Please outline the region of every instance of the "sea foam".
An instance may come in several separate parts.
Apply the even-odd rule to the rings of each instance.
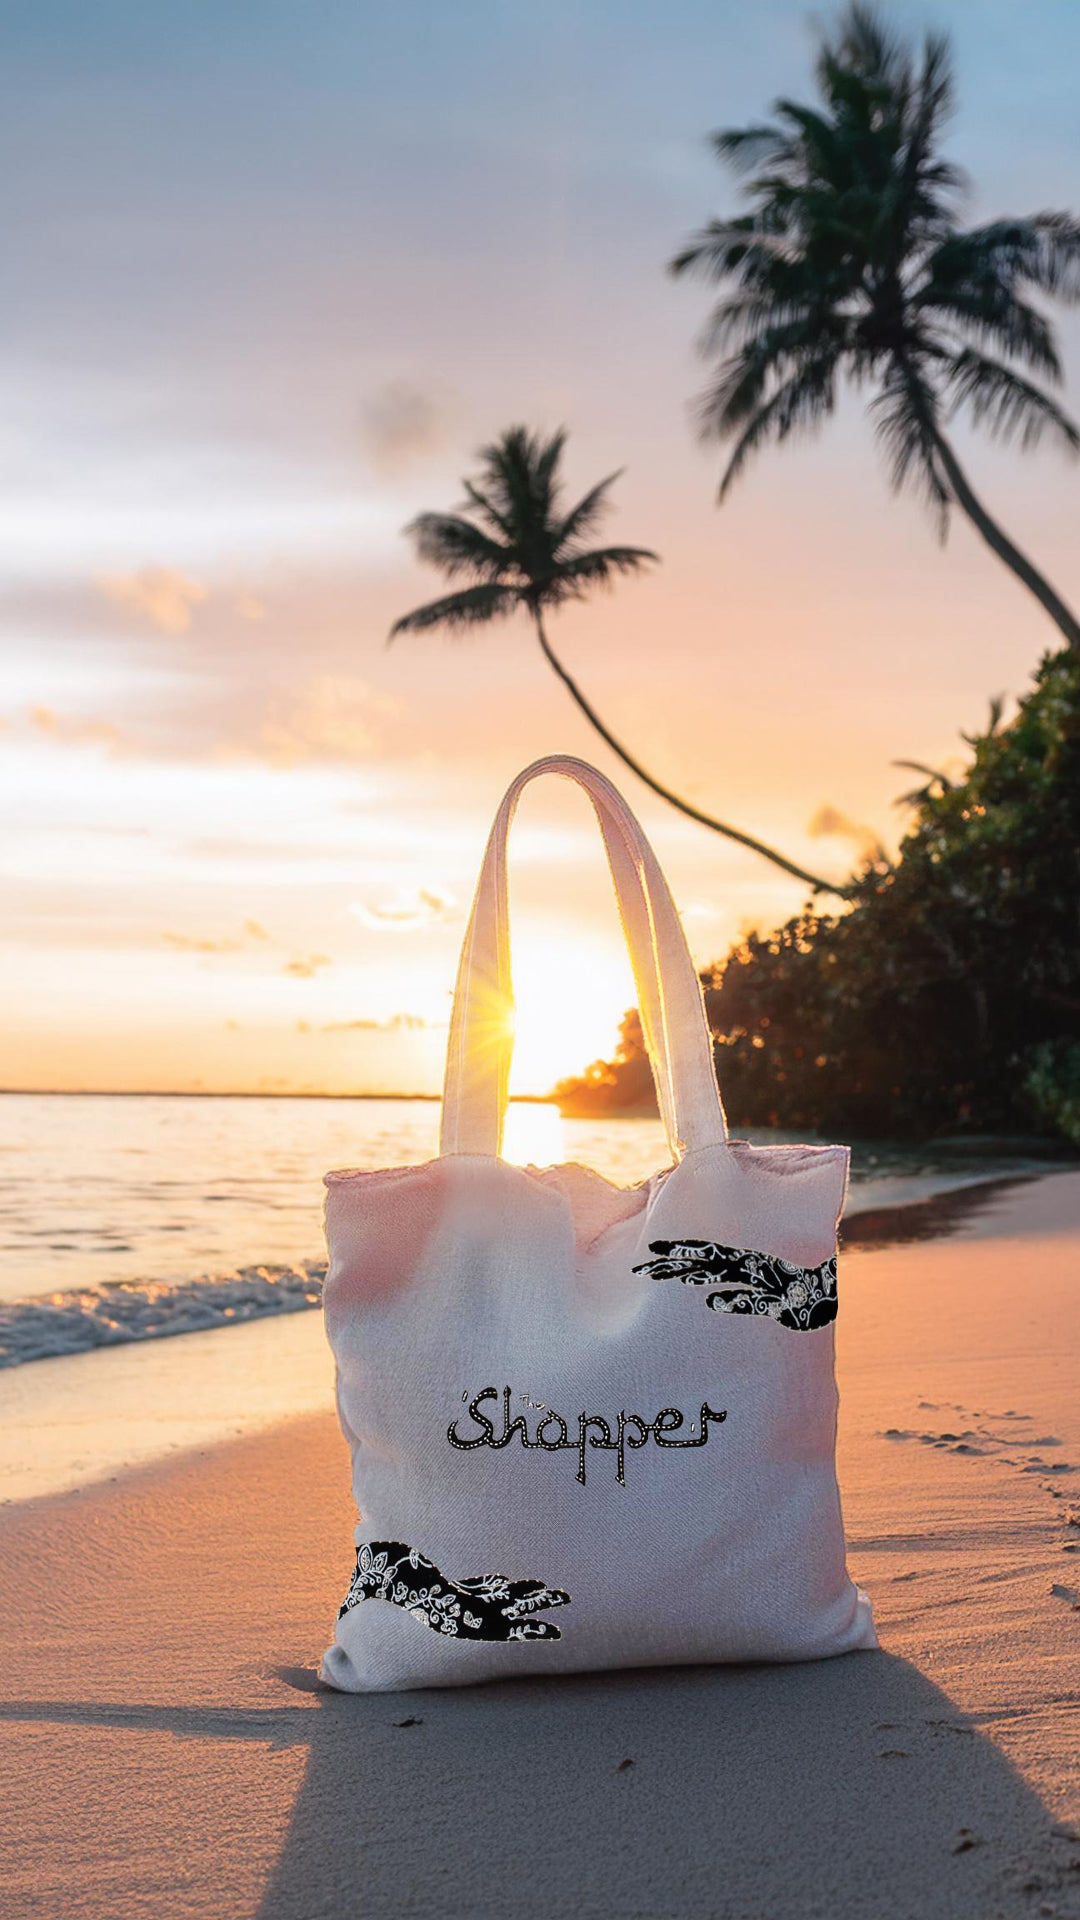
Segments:
[[[319,1308],[326,1263],[309,1259],[294,1266],[257,1265],[178,1282],[120,1282],[0,1303],[0,1368],[115,1345],[225,1327],[258,1318]]]

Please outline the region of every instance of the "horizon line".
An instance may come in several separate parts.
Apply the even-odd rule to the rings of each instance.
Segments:
[[[249,1098],[386,1100],[417,1101],[441,1103],[442,1093],[409,1092],[370,1090],[353,1092],[324,1090],[212,1089],[131,1089],[44,1087],[0,1087],[0,1097],[41,1096],[57,1097],[212,1098],[244,1099]],[[555,1104],[550,1094],[514,1094],[509,1097],[509,1104]]]

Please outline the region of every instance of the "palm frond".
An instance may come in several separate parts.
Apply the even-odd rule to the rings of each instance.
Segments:
[[[950,777],[942,771],[931,767],[924,763],[906,759],[895,759],[890,764],[898,768],[923,774],[941,786],[944,791],[950,790],[952,785]]]
[[[836,73],[842,78],[853,71],[861,80],[882,88],[910,91],[912,80],[911,62],[903,43],[889,27],[874,7],[855,0],[841,20],[838,33],[833,41],[824,40],[818,71],[823,90],[827,90]]]
[[[528,444],[522,464],[523,477],[527,486],[530,500],[536,519],[545,524],[550,524],[559,493],[558,469],[567,436],[564,429],[559,429],[544,440],[537,434]]]
[[[974,423],[987,425],[992,432],[1007,441],[1017,436],[1024,451],[1037,445],[1047,430],[1073,454],[1080,449],[1080,431],[1051,397],[1004,364],[967,347],[956,355],[947,378],[957,405],[969,405]]]
[[[1055,381],[1061,378],[1061,368],[1049,320],[1024,295],[1025,286],[1037,288],[1043,269],[1041,240],[1032,222],[1010,221],[948,235],[927,257],[923,278],[909,290],[910,307],[918,314],[936,314],[963,333],[992,344]]]
[[[619,469],[610,474],[589,491],[569,512],[553,530],[553,545],[556,556],[571,543],[592,531],[604,518],[610,506],[608,494],[614,482],[620,478],[623,470]]]
[[[617,576],[638,572],[646,565],[659,563],[660,556],[651,550],[625,546],[612,546],[575,555],[561,564],[547,596],[551,600],[580,596],[586,586],[612,587]]]
[[[535,545],[542,530],[548,530],[558,501],[558,467],[566,439],[565,431],[560,429],[546,438],[519,425],[509,429],[496,441],[482,451],[484,491],[512,529],[516,541],[526,540]]]
[[[985,735],[969,734],[961,730],[960,736],[964,743],[973,749],[977,749],[983,739],[996,737],[1000,730],[1005,708],[1006,697],[1003,693],[990,697]]]
[[[935,797],[935,787],[941,796],[952,790],[953,782],[946,773],[915,761],[901,759],[890,762],[893,766],[927,776],[925,784],[897,797],[893,803],[897,806],[920,807]]]
[[[741,350],[763,335],[780,331],[789,339],[806,339],[811,329],[816,332],[819,325],[820,282],[813,288],[806,286],[804,276],[792,274],[783,276],[774,275],[771,290],[748,289],[718,303],[709,316],[697,342],[699,353],[708,359],[725,350]],[[829,329],[834,332],[845,331],[843,322],[837,314]]]
[[[483,580],[497,581],[514,566],[514,554],[510,547],[493,539],[471,521],[457,515],[426,512],[415,517],[404,530],[406,536],[412,539],[418,556],[424,562],[438,567],[451,579],[463,573],[472,574]]]
[[[785,324],[770,326],[749,340],[720,367],[716,380],[698,404],[699,425],[704,438],[727,438],[737,431],[767,403],[770,384],[795,391],[802,370],[808,370],[808,392],[814,387],[821,370],[827,363],[834,377],[846,339],[844,323],[837,315],[804,313]]]
[[[512,612],[522,600],[521,589],[488,583],[465,589],[426,604],[399,618],[392,626],[387,640],[391,641],[399,634],[421,632],[440,627],[453,631],[466,630],[505,616]]]
[[[934,277],[946,284],[953,282],[961,284],[993,274],[997,280],[1012,284],[1019,280],[1028,280],[1038,267],[1039,239],[1034,223],[1025,219],[1001,219],[976,228],[953,232],[941,246],[932,263]]]
[[[785,98],[776,101],[775,110],[780,118],[790,123],[795,133],[787,137],[782,159],[797,169],[801,181],[808,172],[812,178],[831,180],[835,177],[844,131],[824,112]],[[783,164],[771,179],[767,176],[751,185],[753,193],[767,195],[771,187],[793,185]]]
[[[718,158],[739,173],[748,172],[763,162],[775,160],[787,147],[786,135],[774,125],[762,124],[741,129],[718,130],[709,137],[709,143]]]
[[[832,411],[835,401],[836,355],[829,351],[823,355],[804,359],[793,374],[777,388],[770,398],[755,408],[738,438],[719,485],[718,500],[722,502],[754,452],[771,439],[780,444],[798,430],[811,429]],[[707,421],[714,397],[706,394],[701,411]]]
[[[1032,216],[1032,223],[1037,229],[1040,240],[1040,259],[1038,276],[1032,281],[1039,289],[1071,304],[1080,301],[1080,219],[1067,212],[1045,211]]]
[[[467,498],[482,520],[486,520],[495,530],[509,541],[513,536],[513,527],[504,510],[499,508],[493,500],[473,481],[465,480],[464,486]]]
[[[967,178],[962,169],[940,157],[937,148],[945,124],[955,109],[955,85],[950,42],[945,35],[927,34],[923,48],[922,62],[905,136],[906,146],[901,173],[906,192],[928,217],[921,224],[923,232],[942,238],[953,226],[952,206],[967,189]]]
[[[885,454],[890,483],[896,493],[907,489],[920,496],[931,511],[939,541],[945,540],[952,497],[940,467],[934,435],[936,425],[933,394],[927,388],[919,389],[909,371],[901,367],[890,373],[869,408],[875,427],[875,435]]]
[[[857,64],[862,72],[895,85],[911,71],[902,40],[886,23],[874,5],[865,4],[865,0],[854,0],[842,24],[840,44],[851,62]]]
[[[694,272],[707,281],[718,282],[737,270],[752,252],[760,256],[783,255],[789,245],[779,233],[768,231],[753,214],[724,220],[716,219],[707,223],[669,263],[669,270],[675,277],[685,272]]]
[[[1020,361],[1056,384],[1062,380],[1062,369],[1051,325],[1047,318],[990,270],[981,278],[972,273],[962,282],[939,278],[932,260],[928,278],[910,294],[909,310],[917,326],[925,316],[963,339],[973,339],[995,347],[1010,358]]]
[[[479,450],[480,480],[479,489],[490,507],[516,534],[528,512],[528,489],[522,486],[522,477],[526,473],[535,439],[524,426],[516,425],[504,432],[499,438]]]
[[[955,109],[956,94],[951,45],[947,34],[929,32],[924,39],[921,68],[915,92],[915,103],[909,134],[909,152],[917,165],[921,165],[930,155],[946,121]]]
[[[1080,221],[1072,213],[1045,210],[1024,218],[1002,218],[955,236],[946,253],[946,264],[951,266],[955,255],[962,271],[993,271],[1002,282],[1013,287],[1020,282],[1070,303],[1080,298]]]
[[[565,447],[567,436],[565,428],[560,428],[550,435],[546,443],[538,446],[535,466],[538,489],[543,489],[546,497],[550,497],[551,491],[557,484],[558,467]]]

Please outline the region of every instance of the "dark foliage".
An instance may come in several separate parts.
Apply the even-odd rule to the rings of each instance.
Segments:
[[[581,1077],[560,1081],[551,1095],[566,1115],[594,1116],[604,1114],[650,1113],[656,1111],[655,1092],[638,1010],[630,1009],[620,1024],[620,1037],[613,1061],[597,1060],[587,1067]]]
[[[799,915],[770,937],[751,937],[707,977],[707,1001],[726,1100],[741,1123],[897,1135],[1038,1126],[1070,1133],[1078,1090],[1075,1051],[1080,1039],[1080,661],[1067,652],[1046,658],[1013,723],[972,738],[973,758],[965,779],[948,786],[933,778],[916,801],[915,816],[894,867],[865,874],[853,910],[838,916]]]
[[[922,1137],[960,1132],[1038,1131],[1080,1142],[1080,660],[1069,649],[1045,659],[1013,722],[1001,727],[996,710],[985,733],[969,738],[973,758],[964,777],[950,784],[934,774],[913,800],[914,816],[894,866],[880,865],[862,875],[853,907],[835,916],[803,912],[771,935],[754,934],[702,976],[724,1099],[733,1122],[852,1136]],[[630,1081],[631,1060],[623,1060],[608,1094]],[[596,1066],[579,1086],[607,1083]]]

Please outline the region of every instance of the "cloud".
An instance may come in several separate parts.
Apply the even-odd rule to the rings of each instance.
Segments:
[[[246,592],[241,592],[234,601],[234,610],[243,621],[250,623],[256,623],[264,619],[266,614],[266,605],[253,594]]]
[[[327,1033],[360,1032],[385,1032],[418,1031],[426,1028],[431,1024],[421,1016],[409,1013],[398,1013],[385,1020],[366,1018],[323,1024],[321,1031]]]
[[[314,978],[320,970],[333,964],[328,956],[316,954],[298,958],[286,962],[280,970],[288,976],[299,979],[307,979]]]
[[[346,766],[354,770],[359,762],[386,751],[386,721],[404,711],[400,700],[375,691],[355,675],[319,675],[305,682],[264,687],[257,662],[243,679],[223,676],[215,683],[206,673],[197,694],[190,697],[181,683],[168,698],[144,697],[126,725],[90,715],[66,714],[44,704],[0,714],[0,733],[12,737],[29,732],[56,746],[99,746],[111,756],[145,762],[254,763],[280,770],[309,766]]]
[[[399,703],[391,697],[374,693],[367,683],[354,676],[322,676],[273,700],[258,732],[258,754],[274,765],[287,767],[314,761],[354,761],[357,755],[370,753],[377,744],[376,720],[399,711]]]
[[[123,751],[127,744],[125,737],[119,728],[112,722],[61,716],[52,709],[36,705],[28,710],[29,723],[35,732],[61,745],[101,744],[114,754]]]
[[[385,472],[395,472],[438,451],[445,444],[448,426],[454,410],[450,396],[402,379],[389,381],[369,399],[364,409],[364,421],[367,439],[376,467]]]
[[[239,936],[211,937],[199,937],[165,931],[160,937],[162,944],[175,951],[203,954],[231,954],[249,950],[252,945],[266,942],[271,938],[258,922],[248,919],[243,922]]]
[[[828,803],[823,803],[816,811],[806,828],[808,836],[813,839],[832,837],[840,838],[854,844],[860,857],[871,860],[885,858],[881,840],[869,826],[855,822],[840,810]]]
[[[351,903],[349,911],[370,928],[381,931],[405,931],[453,922],[458,918],[456,904],[451,895],[443,895],[423,887],[411,891],[401,890],[395,898],[379,904]]]
[[[214,954],[235,953],[243,950],[244,943],[239,940],[200,938],[167,932],[160,936],[162,944],[175,951],[202,954]]]
[[[186,632],[190,626],[194,607],[208,598],[207,588],[171,568],[147,568],[135,573],[99,577],[98,585],[105,596],[115,604],[142,615],[161,631],[175,636]]]

